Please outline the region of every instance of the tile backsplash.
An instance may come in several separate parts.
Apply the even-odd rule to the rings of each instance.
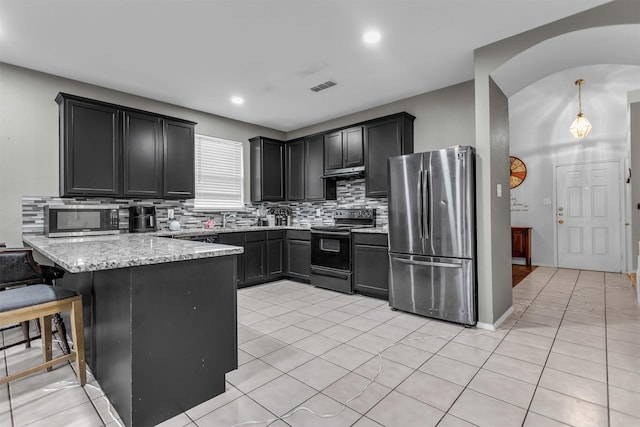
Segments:
[[[183,229],[201,229],[209,218],[217,225],[222,225],[222,212],[202,212],[194,210],[193,200],[133,199],[91,198],[62,198],[55,196],[22,196],[22,233],[28,235],[40,235],[44,233],[44,206],[50,204],[119,204],[120,230],[124,232],[128,231],[129,206],[140,205],[152,205],[156,207],[158,230],[168,230],[168,209],[173,209],[175,218]],[[388,206],[386,198],[365,198],[365,185],[364,178],[351,178],[344,180],[339,180],[337,184],[337,201],[303,202],[270,202],[262,204],[246,204],[243,211],[233,211],[237,216],[228,220],[229,223],[242,226],[256,224],[261,206],[265,209],[286,207],[291,210],[292,224],[306,226],[333,223],[333,214],[336,208],[371,208],[376,210],[376,226],[388,225]]]

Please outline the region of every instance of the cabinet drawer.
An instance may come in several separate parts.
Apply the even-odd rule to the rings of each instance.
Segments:
[[[218,242],[222,244],[235,244],[242,245],[244,242],[244,233],[238,232],[235,232],[231,233],[220,233],[218,238]]]
[[[356,233],[353,233],[353,240],[354,244],[359,244],[381,246],[388,246],[388,235],[386,234]]]
[[[297,240],[310,241],[310,231],[306,230],[287,230],[286,235],[287,239],[292,240]]]
[[[254,231],[250,232],[246,232],[245,235],[245,241],[248,242],[263,241],[267,239],[267,232],[265,231],[258,231],[252,232]]]
[[[268,240],[283,239],[284,237],[284,230],[273,230],[271,231],[267,231],[267,238]]]

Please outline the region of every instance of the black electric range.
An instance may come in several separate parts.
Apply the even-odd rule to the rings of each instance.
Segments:
[[[319,287],[347,293],[353,293],[351,265],[352,265],[351,234],[351,229],[375,226],[375,210],[368,208],[352,209],[337,209],[334,215],[334,225],[311,226],[311,272],[310,276],[311,284]]]

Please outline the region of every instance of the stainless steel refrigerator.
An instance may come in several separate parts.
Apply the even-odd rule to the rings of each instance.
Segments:
[[[476,325],[477,319],[476,249],[475,182],[475,148],[468,146],[457,146],[442,150],[388,158],[389,209],[390,307],[400,310],[468,325]]]

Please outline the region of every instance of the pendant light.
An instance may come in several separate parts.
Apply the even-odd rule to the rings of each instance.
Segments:
[[[577,115],[574,119],[569,129],[570,133],[577,139],[584,139],[589,133],[592,127],[591,123],[587,119],[584,115],[581,108],[581,87],[584,82],[584,79],[579,79],[574,82],[578,86],[579,96],[579,107]]]

